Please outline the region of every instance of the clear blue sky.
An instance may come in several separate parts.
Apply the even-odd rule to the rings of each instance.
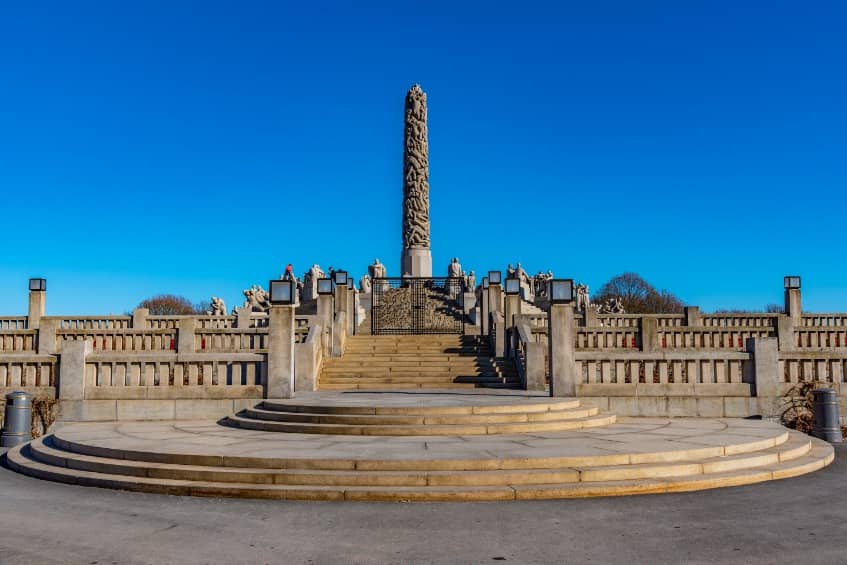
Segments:
[[[402,122],[405,90],[419,82],[429,98],[432,238],[435,271],[442,274],[453,255],[478,273],[520,260],[528,272],[543,270],[585,281],[594,289],[617,272],[635,271],[703,309],[761,307],[782,300],[782,275],[803,275],[805,308],[817,311],[847,310],[847,8],[842,0],[811,2],[338,2],[5,2],[0,7],[0,210],[5,238],[0,247],[0,314],[25,313],[27,277],[41,275],[49,279],[48,311],[55,314],[124,313],[150,294],[177,293],[196,301],[220,294],[230,307],[243,299],[241,289],[279,275],[289,261],[302,274],[312,262],[346,268],[358,277],[376,256],[397,276],[400,250]]]

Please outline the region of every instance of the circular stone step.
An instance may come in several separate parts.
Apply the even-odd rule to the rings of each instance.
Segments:
[[[354,394],[329,395],[322,393],[311,400],[267,401],[225,419],[222,423],[234,427],[275,432],[340,435],[384,435],[417,436],[472,435],[530,433],[569,430],[608,425],[616,421],[613,414],[599,414],[595,407],[579,407],[579,401],[574,399],[556,399],[530,394],[489,394],[455,395],[424,392],[416,395]]]
[[[627,418],[616,424],[589,430],[521,435],[412,438],[271,434],[221,427],[212,422],[161,422],[70,424],[58,429],[54,435],[8,451],[10,468],[36,477],[75,484],[172,494],[310,500],[424,501],[501,500],[578,497],[688,491],[752,483],[800,475],[826,466],[834,457],[831,445],[768,422],[740,420],[680,420]]]

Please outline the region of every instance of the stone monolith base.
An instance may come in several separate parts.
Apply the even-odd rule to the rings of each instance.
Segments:
[[[401,254],[401,276],[408,273],[413,277],[432,277],[432,258],[430,249],[416,248],[411,249],[404,249]]]

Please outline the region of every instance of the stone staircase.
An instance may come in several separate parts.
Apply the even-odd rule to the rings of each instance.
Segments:
[[[834,459],[831,445],[768,422],[725,419],[624,419],[614,424],[614,416],[582,413],[577,400],[517,397],[492,403],[445,402],[445,393],[426,393],[411,401],[401,393],[347,393],[353,401],[268,402],[258,407],[267,426],[290,423],[285,433],[266,433],[217,425],[213,422],[114,422],[65,425],[51,435],[9,450],[6,461],[13,470],[38,478],[74,484],[169,494],[303,500],[420,501],[476,501],[567,498],[689,491],[748,484],[795,476],[821,469]],[[583,428],[541,432],[537,426],[553,422],[582,422]],[[451,401],[463,393],[457,391],[447,395]],[[459,435],[440,435],[448,428]]]
[[[428,335],[386,336],[356,335],[348,338],[343,357],[325,359],[318,383],[319,390],[346,390],[353,389],[374,390],[456,388],[517,388],[521,384],[512,360],[494,359],[486,341],[479,336],[459,335]]]
[[[422,436],[459,436],[550,432],[582,429],[608,425],[615,422],[615,414],[601,414],[596,407],[581,407],[579,399],[551,399],[530,404],[451,407],[426,406],[410,407],[310,405],[292,401],[265,401],[253,408],[246,409],[225,419],[222,423],[238,428],[291,433],[345,435]]]

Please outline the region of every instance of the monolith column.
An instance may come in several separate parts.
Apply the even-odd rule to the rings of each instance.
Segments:
[[[414,85],[408,91],[405,102],[404,133],[403,194],[403,216],[402,229],[403,243],[400,274],[416,277],[432,277],[432,260],[430,244],[429,186],[427,114],[426,96],[419,85]]]

